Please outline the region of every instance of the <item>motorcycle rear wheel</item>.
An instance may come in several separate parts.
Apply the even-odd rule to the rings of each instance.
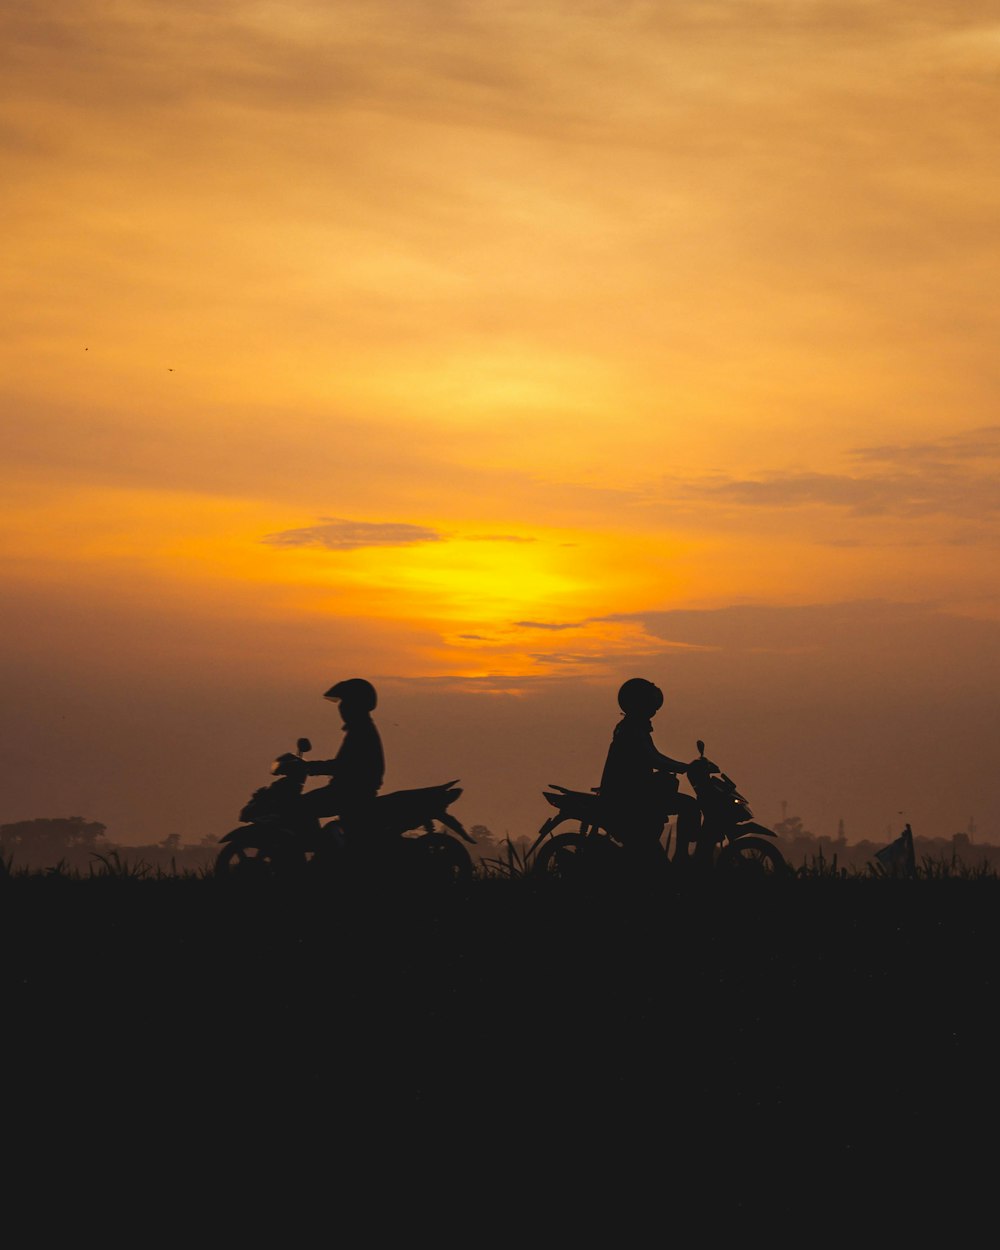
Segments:
[[[747,836],[738,838],[724,846],[717,856],[715,866],[717,870],[733,876],[758,877],[775,877],[787,873],[788,865],[780,851],[773,845],[763,839]]]
[[[446,884],[460,884],[468,881],[472,878],[474,870],[473,862],[468,852],[460,842],[449,834],[435,830],[423,834],[412,840],[420,874],[435,882]]]
[[[532,867],[532,874],[546,878],[563,880],[580,875],[582,857],[585,853],[585,838],[581,833],[564,832],[555,835],[541,845],[536,854]]]
[[[530,869],[533,875],[553,880],[579,880],[596,872],[603,874],[610,866],[609,861],[611,856],[618,857],[619,849],[613,846],[606,837],[575,832],[562,832],[554,835],[540,845]]]

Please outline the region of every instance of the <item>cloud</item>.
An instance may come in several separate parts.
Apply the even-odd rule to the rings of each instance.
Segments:
[[[859,460],[878,463],[947,465],[959,461],[1000,460],[1000,426],[986,426],[949,435],[936,440],[858,448],[853,449],[850,454]]]
[[[593,669],[597,663],[604,663],[604,657],[585,653],[534,653],[529,657],[536,662],[541,664],[557,666],[583,667]]]
[[[556,631],[577,628],[586,623],[581,621],[560,623],[554,622],[545,622],[526,620],[513,622],[516,628],[536,629]]]
[[[900,499],[899,478],[868,479],[812,472],[791,474],[778,472],[753,479],[729,479],[708,483],[702,489],[702,493],[718,500],[744,506],[782,508],[803,504],[841,507],[859,515],[883,512],[894,502],[898,505]]]
[[[957,639],[961,638],[970,655],[1000,655],[1000,622],[945,612],[938,604],[868,599],[843,602],[799,605],[739,604],[716,609],[690,609],[655,611],[613,615],[605,619],[639,624],[651,635],[666,642],[741,654],[773,652],[801,654],[818,651],[868,653],[882,656],[914,651],[924,656],[925,666],[941,666],[942,656],[953,651]]]
[[[317,525],[279,532],[265,536],[261,541],[275,546],[294,547],[317,546],[332,550],[352,550],[365,547],[398,546],[441,541],[441,535],[433,529],[406,523],[355,521],[343,518],[322,517]]]
[[[846,457],[857,464],[857,471],[838,473],[811,471],[766,471],[753,478],[713,476],[698,480],[665,482],[665,493],[675,500],[705,499],[753,509],[786,509],[798,507],[824,507],[842,510],[853,516],[924,517],[934,515],[980,520],[1000,516],[1000,427],[984,427],[934,440],[849,449]]]

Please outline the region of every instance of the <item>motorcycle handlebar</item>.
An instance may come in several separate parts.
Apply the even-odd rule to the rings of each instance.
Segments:
[[[308,765],[299,755],[286,752],[275,759],[271,766],[271,774],[276,776],[303,775],[307,772]]]

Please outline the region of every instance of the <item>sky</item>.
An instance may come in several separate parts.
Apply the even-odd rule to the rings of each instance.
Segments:
[[[654,739],[665,754],[691,759],[698,737],[768,825],[795,813],[813,833],[882,840],[910,823],[915,834],[1000,840],[996,758],[1000,729],[1000,412],[1000,0],[531,0],[241,0],[8,0],[0,13],[0,337],[2,669],[0,822],[74,814],[101,821],[121,844],[223,834],[276,755],[306,734],[323,757],[339,748],[340,718],[321,693],[343,676],[374,681],[390,790],[460,778],[459,820],[514,838],[532,837],[548,814],[543,787],[597,785],[625,678],[645,675],[665,691]]]

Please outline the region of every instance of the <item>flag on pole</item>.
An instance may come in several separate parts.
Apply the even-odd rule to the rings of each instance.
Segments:
[[[916,869],[912,830],[908,822],[901,835],[892,842],[875,853],[875,858],[888,875],[914,877]]]

